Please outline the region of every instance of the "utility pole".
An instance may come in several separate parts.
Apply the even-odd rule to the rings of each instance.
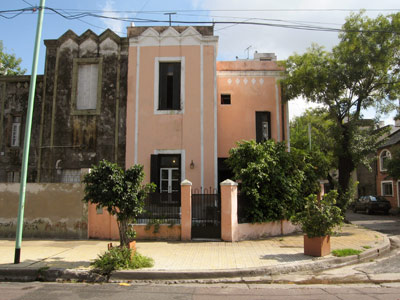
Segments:
[[[169,26],[171,27],[172,22],[171,19],[171,15],[175,15],[177,13],[175,12],[171,12],[167,13],[164,13],[164,15],[169,15]]]
[[[25,198],[29,153],[31,135],[32,115],[33,115],[34,99],[36,85],[37,69],[40,45],[45,4],[45,0],[41,0],[40,3],[36,33],[31,76],[30,81],[30,85],[26,121],[24,143],[23,159],[21,169],[21,178],[19,196],[19,204],[17,225],[14,264],[20,263],[21,246],[23,226],[24,216]]]

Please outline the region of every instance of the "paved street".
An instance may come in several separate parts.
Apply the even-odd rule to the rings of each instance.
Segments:
[[[131,284],[106,284],[102,285],[94,284],[67,284],[53,283],[55,284],[32,282],[34,283],[0,283],[0,300],[55,300],[102,299],[113,300],[138,299],[142,300],[159,299],[168,300],[177,299],[181,300],[190,299],[196,300],[227,299],[233,300],[264,299],[273,300],[310,299],[333,300],[355,300],[360,299],[364,300],[375,299],[400,300],[400,284],[371,285],[366,284],[330,286],[326,285],[303,286],[283,285],[234,284],[204,285],[197,284],[169,286],[165,285],[143,284],[139,285]]]
[[[362,226],[372,230],[378,231],[388,235],[389,236],[400,236],[400,216],[382,215],[370,215],[362,213],[355,213],[348,211],[346,214],[347,219],[353,224]]]

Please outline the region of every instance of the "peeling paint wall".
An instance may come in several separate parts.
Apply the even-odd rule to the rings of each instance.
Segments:
[[[12,173],[19,174],[21,167],[27,107],[28,101],[30,80],[30,76],[0,76],[0,182],[12,181]],[[37,167],[36,163],[38,155],[40,114],[40,108],[42,104],[43,84],[43,76],[38,75],[37,79],[32,124],[33,124],[31,133],[33,137],[31,140],[27,181],[32,182],[36,181],[37,171]],[[16,117],[20,119],[20,125],[17,146],[11,144],[12,136],[12,127]],[[19,176],[13,178],[17,181]]]
[[[126,104],[128,52],[128,39],[120,37],[109,29],[98,35],[89,30],[79,36],[70,30],[57,39],[45,41],[46,51],[45,75],[38,75],[32,129],[32,135],[29,162],[28,182],[79,182],[79,177],[67,179],[65,174],[85,168],[89,168],[103,159],[116,162],[121,166],[125,166]],[[19,182],[18,174],[21,167],[22,154],[30,76],[0,76],[0,182]],[[97,86],[97,98],[96,109],[79,109],[76,103],[78,83],[83,83],[79,86],[84,92],[93,86]],[[79,64],[91,64],[98,64],[98,81],[93,84],[85,76],[78,80]],[[13,120],[18,116],[21,122],[18,146],[11,146]],[[15,180],[11,180],[14,171],[16,175]]]
[[[25,208],[23,237],[42,238],[64,238],[83,239],[87,238],[87,205],[82,202],[84,186],[80,184],[44,184],[28,183],[26,191],[26,201]],[[19,197],[19,184],[14,184],[0,183],[0,237],[5,238],[15,237],[18,211]]]

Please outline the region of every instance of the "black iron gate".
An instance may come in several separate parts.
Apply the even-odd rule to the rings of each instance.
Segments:
[[[192,238],[219,239],[221,238],[221,199],[220,194],[192,194],[192,228],[191,232]]]

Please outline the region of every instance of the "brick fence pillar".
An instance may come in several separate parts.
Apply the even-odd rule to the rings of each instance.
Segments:
[[[237,205],[237,183],[227,179],[220,184],[221,186],[221,239],[225,241],[229,241],[234,242],[238,240],[238,228]]]
[[[191,190],[192,184],[189,180],[185,180],[181,182],[181,240],[186,241],[191,240],[191,235],[192,215],[192,209]]]

